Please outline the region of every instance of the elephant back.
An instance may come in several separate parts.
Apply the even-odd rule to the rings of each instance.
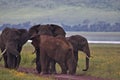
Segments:
[[[52,24],[49,25],[49,26],[52,32],[54,37],[58,36],[59,35],[64,36],[65,38],[66,33],[62,27],[58,25]]]

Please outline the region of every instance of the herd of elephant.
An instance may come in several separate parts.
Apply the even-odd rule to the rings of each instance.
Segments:
[[[82,36],[78,35],[73,35],[69,37],[65,37],[66,35],[66,33],[62,27],[58,25],[54,24],[46,24],[42,25],[38,24],[33,26],[28,30],[24,29],[19,29],[6,27],[2,32],[0,36],[0,44],[1,54],[0,61],[3,57],[4,61],[4,67],[7,68],[12,69],[16,69],[19,67],[21,59],[21,57],[20,53],[24,44],[29,40],[32,40],[31,44],[34,46],[35,50],[36,57],[35,60],[36,64],[36,68],[37,72],[43,74],[56,73],[56,71],[55,64],[57,63],[60,65],[61,69],[61,74],[75,74],[78,60],[78,52],[79,50],[84,52],[86,55],[86,68],[82,70],[85,71],[87,71],[89,67],[89,63],[90,53],[89,47],[87,39]]]

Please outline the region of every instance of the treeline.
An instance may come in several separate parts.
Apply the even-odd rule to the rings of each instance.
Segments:
[[[120,23],[116,22],[117,23],[111,23],[113,24],[109,23],[108,23],[101,21],[103,22],[92,23],[94,24],[83,23],[75,25],[71,25],[65,24],[62,23],[61,25],[64,29],[66,31],[79,31],[94,32],[120,32]],[[4,24],[0,25],[0,31],[4,29],[6,27],[20,28],[29,29],[33,24],[30,23],[32,22],[24,22],[26,23],[12,24]]]
[[[70,25],[62,24],[63,28],[67,31],[80,31],[93,32],[120,32],[120,23],[116,23],[112,24],[103,22],[97,22],[99,23],[89,24],[85,24],[71,25],[73,26]]]
[[[28,29],[32,26],[31,23],[32,22],[27,22],[23,23],[15,24],[10,24],[8,23],[0,25],[0,31],[1,31],[6,27],[15,28],[19,28]]]

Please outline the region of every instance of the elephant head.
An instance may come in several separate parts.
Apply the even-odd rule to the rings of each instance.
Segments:
[[[71,43],[74,49],[74,54],[77,62],[78,60],[78,52],[79,50],[84,52],[86,55],[86,69],[83,69],[83,71],[87,71],[89,67],[89,63],[90,53],[89,47],[87,39],[82,36],[78,35],[75,35],[71,36],[67,38]]]
[[[10,68],[18,68],[20,61],[21,57],[20,54],[22,47],[27,41],[29,39],[29,35],[27,31],[28,30],[22,29],[8,28],[8,27],[4,29],[1,34],[0,40],[1,46],[0,47],[3,53],[4,50],[3,57],[4,57],[5,67]],[[5,49],[7,51],[4,51]]]
[[[49,35],[50,34],[51,35],[51,33],[49,33],[49,32],[52,32],[52,36],[56,37],[56,36],[61,35],[65,37],[66,34],[63,28],[57,25],[53,24],[40,25],[40,24],[32,26],[31,28],[29,29],[29,34],[30,34],[30,36],[33,36],[40,33],[39,32],[41,32],[42,31],[42,34],[46,33],[45,29],[48,31],[48,33],[47,33]],[[44,27],[44,31],[43,31],[43,27]],[[43,33],[43,32],[45,32]]]

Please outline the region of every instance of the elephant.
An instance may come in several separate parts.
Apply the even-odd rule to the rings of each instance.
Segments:
[[[20,53],[22,49],[22,46],[26,43],[29,38],[29,34],[27,30],[25,29],[19,29],[6,27],[2,32],[0,36],[0,48],[2,52],[1,57],[2,59],[2,56],[4,60],[4,64],[5,68],[13,69],[17,69],[19,66],[21,60],[21,56]]]
[[[38,62],[39,60],[38,56],[39,56],[39,53],[40,53],[40,48],[38,46],[35,46],[34,44],[36,44],[36,39],[34,39],[32,37],[40,33],[45,34],[47,33],[47,35],[51,35],[55,37],[59,35],[64,36],[65,38],[66,33],[62,27],[55,24],[46,24],[46,25],[40,25],[40,24],[32,26],[31,28],[29,29],[29,35],[30,35],[30,38],[32,40],[32,44],[35,47],[35,51],[34,52],[36,52],[36,68],[39,74],[41,72],[41,66],[40,66],[40,63]],[[55,70],[52,70],[52,71],[55,71]],[[55,68],[52,68],[55,69]],[[53,67],[54,67],[54,66]]]
[[[38,62],[41,64],[41,74],[48,74],[49,72],[48,73],[49,69],[48,71],[50,64],[50,62],[53,61],[57,62],[60,66],[62,71],[62,74],[67,74],[67,69],[70,75],[71,74],[75,74],[76,70],[76,66],[77,64],[74,56],[73,49],[73,48],[70,42],[68,41],[67,40],[64,36],[56,36],[58,37],[50,36],[53,34],[49,33],[49,35],[47,35],[48,31],[47,33],[40,33],[40,36],[35,37],[31,37],[34,39],[32,40],[37,40],[38,43],[39,41],[39,46],[37,42],[37,44],[34,44],[34,46],[36,45],[40,47],[40,51],[39,55],[40,53],[39,58],[40,58]]]
[[[86,38],[80,35],[73,35],[69,37],[67,37],[67,40],[72,44],[74,51],[74,55],[77,62],[78,62],[78,52],[79,50],[84,52],[86,55],[86,69],[83,69],[83,71],[87,71],[89,67],[89,61],[90,55],[90,51],[88,42]]]
[[[76,62],[78,62],[78,52],[79,50],[84,52],[86,55],[86,69],[83,69],[83,71],[87,71],[89,67],[89,61],[90,55],[90,51],[88,42],[86,38],[80,35],[73,35],[69,37],[66,37],[66,39],[70,42],[73,47],[74,54]],[[52,72],[56,72],[55,65],[57,63],[52,63],[51,65],[52,69],[51,67],[52,71]]]

